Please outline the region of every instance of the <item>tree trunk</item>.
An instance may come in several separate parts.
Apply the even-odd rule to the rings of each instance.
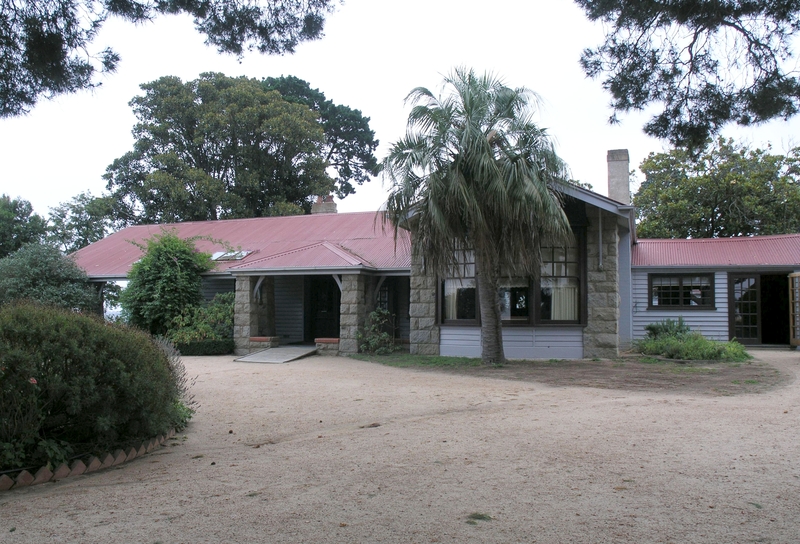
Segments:
[[[482,360],[485,365],[499,365],[505,363],[502,335],[502,329],[498,289],[498,275],[495,264],[497,260],[491,262],[480,254],[484,252],[475,251],[476,274],[481,320]]]

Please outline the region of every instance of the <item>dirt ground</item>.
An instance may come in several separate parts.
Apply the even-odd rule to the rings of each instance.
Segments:
[[[731,395],[762,392],[788,379],[790,375],[763,361],[755,360],[743,363],[694,362],[677,362],[659,358],[637,355],[632,355],[613,360],[593,361],[589,360],[515,361],[511,361],[500,367],[483,366],[436,369],[461,375],[512,380],[535,382],[557,386],[571,386],[638,391],[656,391],[695,395]]]
[[[229,357],[185,357],[200,407],[190,427],[158,452],[106,471],[0,494],[0,542],[132,542],[155,543],[234,542],[427,542],[789,543],[800,541],[800,440],[798,434],[800,353],[787,351],[759,351],[756,362],[737,366],[644,364],[623,360],[510,364],[500,369],[471,369],[455,371],[401,369],[342,358],[311,357],[283,365],[236,363]]]

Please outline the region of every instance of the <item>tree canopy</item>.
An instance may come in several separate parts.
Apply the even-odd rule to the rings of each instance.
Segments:
[[[113,220],[114,202],[111,197],[93,197],[89,191],[81,193],[70,200],[50,209],[47,239],[66,253],[71,253],[101,239],[117,229]]]
[[[646,178],[632,200],[638,215],[637,234],[643,238],[700,238],[779,234],[800,232],[800,148],[793,149],[786,155],[773,154],[770,149],[752,149],[729,140],[719,138],[697,157],[683,149],[676,149],[666,153],[651,153],[640,167]]]
[[[30,202],[19,197],[13,199],[4,193],[0,198],[0,258],[5,257],[29,243],[38,243],[43,239],[46,232],[46,220],[34,212]]]
[[[322,154],[328,165],[336,171],[335,183],[337,196],[342,198],[355,192],[354,183],[360,185],[371,179],[370,175],[375,174],[377,163],[374,152],[379,143],[369,125],[370,118],[363,116],[359,110],[354,110],[347,106],[337,105],[327,99],[323,93],[316,89],[312,89],[308,83],[294,76],[284,76],[277,78],[267,78],[263,80],[264,87],[269,90],[276,90],[288,101],[306,105],[317,114],[326,138],[322,148]]]
[[[329,194],[334,188],[334,181],[327,172],[325,133],[316,113],[306,105],[285,100],[278,91],[266,90],[262,82],[244,77],[232,78],[216,73],[205,73],[198,79],[184,83],[179,78],[168,76],[142,85],[145,95],[135,97],[130,104],[138,120],[132,131],[136,140],[133,150],[113,162],[106,171],[107,187],[115,201],[115,217],[126,224],[268,216],[302,212],[310,209],[309,196]]]
[[[654,102],[664,109],[644,125],[645,132],[656,137],[669,139],[675,146],[694,150],[704,144],[728,122],[747,125],[797,114],[800,103],[800,86],[791,49],[792,42],[800,26],[800,2],[784,0],[748,0],[714,1],[680,0],[665,2],[661,0],[575,0],[591,20],[603,22],[607,29],[604,43],[583,53],[581,63],[588,76],[603,77],[603,86],[612,96],[613,122],[617,113],[641,110]]]
[[[0,10],[0,118],[26,113],[38,100],[97,86],[99,74],[115,71],[121,57],[109,47],[94,55],[92,44],[107,18],[116,17],[135,23],[144,23],[164,14],[187,14],[193,18],[196,29],[206,36],[206,43],[217,48],[220,52],[238,55],[251,50],[269,54],[292,53],[300,42],[321,38],[326,15],[339,3],[335,0],[256,0],[245,2],[232,2],[224,0],[46,0],[20,0],[2,3]]]
[[[474,258],[482,331],[482,358],[485,363],[501,364],[504,360],[499,289],[500,275],[535,276],[540,273],[540,245],[567,241],[571,233],[569,223],[561,205],[558,188],[568,176],[566,166],[556,154],[548,134],[531,121],[537,99],[528,89],[508,87],[498,78],[461,68],[444,79],[446,93],[438,97],[426,88],[415,88],[406,98],[414,105],[409,116],[407,135],[393,144],[382,164],[383,174],[392,186],[386,206],[386,216],[398,228],[412,216],[413,250],[416,256],[424,256],[426,270],[442,277],[464,274],[465,254],[471,253]]]

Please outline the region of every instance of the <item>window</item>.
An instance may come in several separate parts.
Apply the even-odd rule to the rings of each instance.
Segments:
[[[529,303],[528,303],[530,288],[529,282],[527,278],[513,278],[511,279],[501,279],[501,286],[499,290],[501,317],[503,321],[520,322],[529,322]]]
[[[471,251],[460,251],[458,257],[458,264],[451,277],[443,281],[442,290],[442,320],[447,321],[456,320],[477,321],[477,292],[475,280],[475,271],[474,256]]]
[[[253,252],[249,250],[236,250],[234,251],[220,251],[213,253],[211,259],[214,261],[236,261],[244,259],[248,255]]]
[[[532,278],[501,276],[499,293],[501,317],[505,324],[577,324],[583,321],[584,293],[584,245],[582,232],[576,232],[576,241],[570,246],[542,248],[542,272],[538,285]],[[479,322],[478,299],[479,295],[476,289],[474,255],[466,250],[459,257],[458,269],[441,283],[441,319],[443,323],[456,323],[475,324]]]
[[[650,308],[714,309],[714,279],[713,274],[649,274]]]
[[[539,313],[538,318],[540,322],[578,322],[580,318],[581,285],[582,269],[580,252],[577,244],[563,247],[552,247],[542,248],[542,267],[539,292]]]

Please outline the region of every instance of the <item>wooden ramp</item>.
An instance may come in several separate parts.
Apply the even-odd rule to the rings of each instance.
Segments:
[[[316,353],[317,350],[316,346],[278,346],[280,347],[270,348],[235,359],[238,362],[264,363],[277,364],[286,363]]]

